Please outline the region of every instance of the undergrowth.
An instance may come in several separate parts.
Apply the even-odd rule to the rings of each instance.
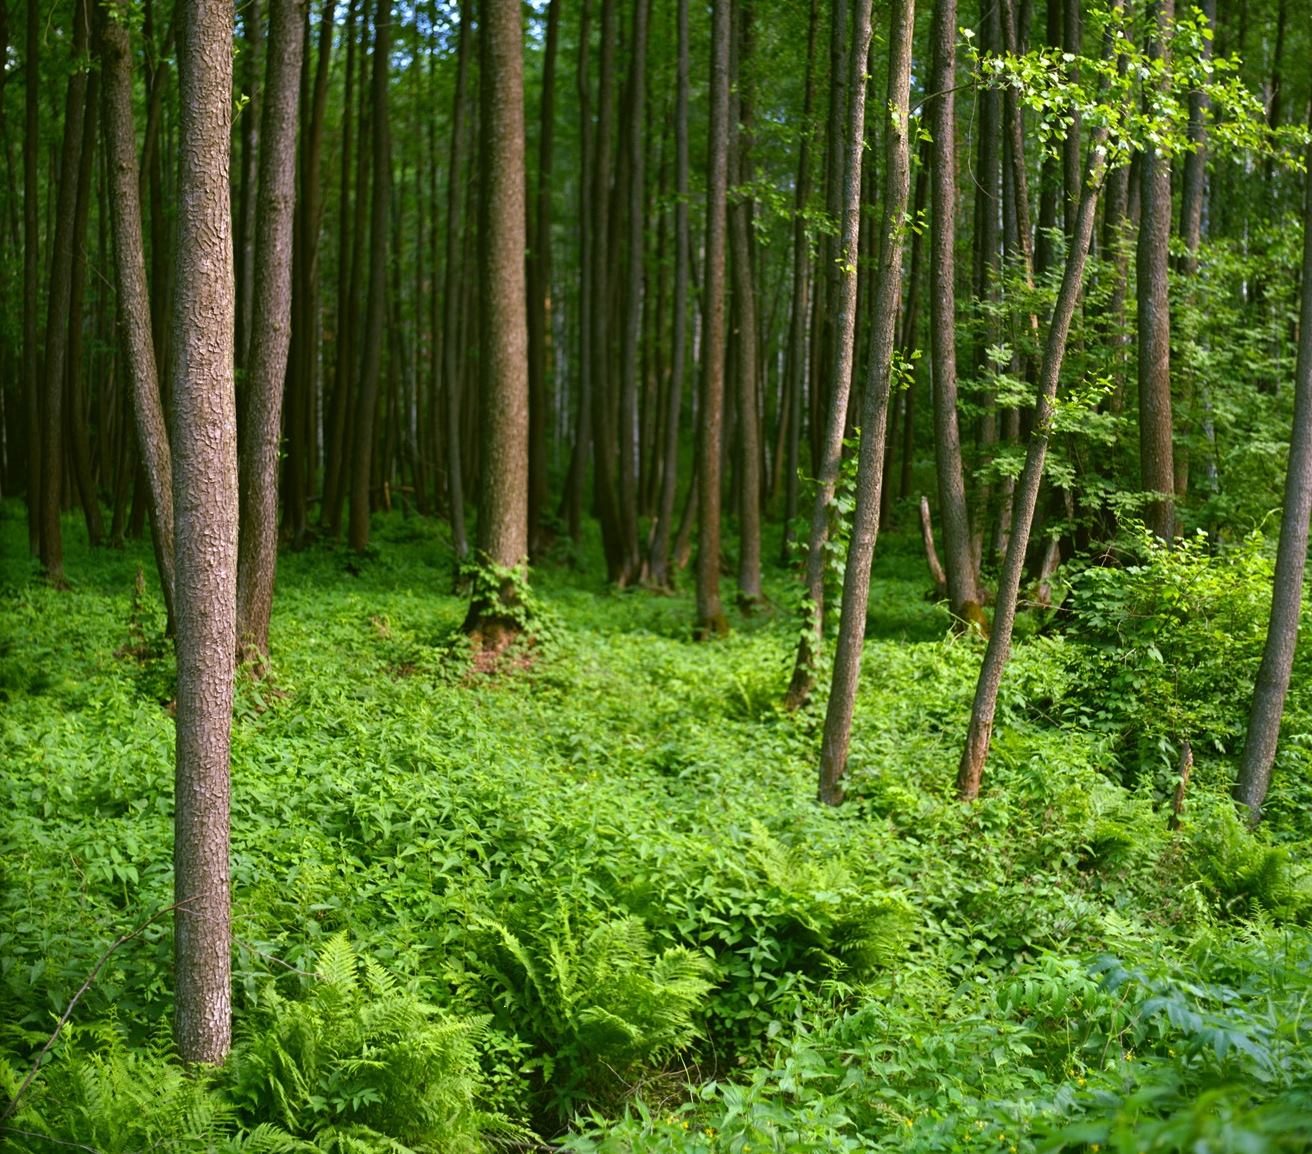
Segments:
[[[233,736],[234,1057],[217,1075],[185,1074],[169,1048],[171,935],[162,918],[111,954],[0,1135],[0,1150],[465,1151],[553,1140],[578,1150],[646,1151],[1295,1149],[1312,1096],[1304,1028],[1312,899],[1305,863],[1309,696],[1297,680],[1264,832],[1237,822],[1226,794],[1241,714],[1234,697],[1261,640],[1249,626],[1270,570],[1260,542],[1224,571],[1200,548],[1077,579],[1074,608],[1019,645],[1005,680],[985,796],[968,809],[952,799],[952,776],[982,648],[927,599],[917,544],[890,537],[877,564],[847,806],[832,812],[811,802],[823,701],[794,716],[781,709],[796,624],[785,610],[741,619],[724,643],[693,644],[690,597],[607,590],[598,577],[549,567],[533,573],[535,596],[549,624],[527,661],[480,670],[455,641],[467,605],[449,591],[450,547],[430,523],[394,517],[379,524],[378,548],[359,559],[324,544],[281,559],[269,676],[239,679]],[[45,589],[26,562],[18,509],[1,505],[0,638],[0,1093],[12,1097],[75,991],[112,942],[171,901],[172,666],[154,591],[133,592],[148,551],[69,553],[72,592]],[[1194,739],[1199,761],[1178,834],[1166,830],[1167,756],[1180,736]],[[1225,675],[1218,697],[1190,663],[1202,644]],[[794,576],[778,571],[766,586],[771,604],[787,606]]]

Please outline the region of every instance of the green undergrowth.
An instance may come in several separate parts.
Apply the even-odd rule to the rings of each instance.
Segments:
[[[456,632],[464,615],[443,530],[399,515],[377,522],[374,547],[361,559],[325,544],[281,558],[268,679],[239,678],[233,735],[232,845],[236,1048],[226,1068],[203,1077],[184,1073],[169,1050],[171,939],[167,916],[151,922],[109,956],[0,1137],[0,1150],[432,1151],[532,1147],[541,1137],[584,1151],[1300,1149],[1299,1112],[1312,1108],[1312,1061],[1303,1042],[1312,901],[1305,860],[1309,700],[1297,684],[1271,803],[1273,829],[1254,836],[1236,820],[1226,795],[1240,703],[1183,674],[1198,611],[1145,641],[1140,611],[1176,579],[1247,615],[1269,568],[1256,544],[1230,585],[1205,557],[1142,561],[1148,575],[1092,585],[1019,644],[1005,682],[983,799],[965,809],[950,793],[982,644],[951,633],[914,541],[889,537],[877,563],[846,806],[824,810],[812,801],[823,701],[793,716],[781,710],[796,631],[790,573],[768,575],[769,601],[714,645],[691,642],[691,593],[615,592],[567,559],[534,572],[540,640],[489,671],[473,666]],[[87,554],[69,531],[70,592],[44,588],[26,558],[20,509],[4,504],[0,681],[0,1091],[11,1096],[87,975],[113,943],[171,902],[173,671],[146,547]],[[1204,732],[1181,831],[1168,833],[1161,760],[1191,724]],[[1237,684],[1255,658],[1251,628],[1214,654]]]

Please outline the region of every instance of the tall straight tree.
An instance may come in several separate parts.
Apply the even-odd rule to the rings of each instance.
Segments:
[[[871,36],[872,0],[856,0],[855,33],[847,61],[850,68],[848,115],[843,143],[844,155],[838,261],[841,270],[832,329],[834,348],[829,359],[833,372],[826,393],[829,405],[811,517],[806,570],[807,626],[800,638],[786,704],[795,709],[808,699],[814,684],[814,667],[823,635],[826,546],[830,535],[834,495],[841,464],[842,446],[849,400],[855,344],[861,204],[861,176],[864,149],[866,84],[863,80]]]
[[[234,11],[230,0],[185,0],[179,11],[179,136],[177,257],[173,310],[173,480],[176,541],[177,682],[174,869],[175,881],[175,1045],[184,1062],[222,1063],[231,1039],[231,947],[229,859],[229,761],[235,649],[235,585],[237,550],[237,457],[234,385],[234,291],[229,176]]]
[[[152,537],[169,623],[174,621],[174,542],[171,450],[161,401],[146,277],[132,94],[131,53],[127,0],[114,0],[107,10],[102,36],[104,97],[103,118],[108,161],[109,201],[115,248],[115,278],[122,347],[131,384],[132,404],[138,449],[150,492]]]
[[[930,324],[936,471],[950,612],[960,623],[983,623],[977,572],[972,549],[959,423],[956,359],[955,249],[956,169],[956,133],[955,100],[957,13],[957,0],[935,0],[932,28],[934,67],[929,108],[931,140]]]
[[[914,29],[914,0],[895,0],[891,14],[887,101],[888,121],[885,136],[885,184],[880,235],[879,271],[874,302],[868,380],[863,399],[856,502],[851,540],[844,575],[842,609],[832,688],[827,707],[819,776],[819,800],[832,805],[841,801],[866,621],[871,566],[879,528],[884,452],[896,325],[900,304],[904,221],[910,185],[909,125],[911,60]]]
[[[240,526],[237,592],[237,635],[242,657],[259,660],[267,655],[278,546],[278,455],[292,318],[292,237],[296,195],[296,140],[307,0],[270,0],[270,23],[259,166],[253,276],[252,314],[240,455]]]
[[[85,61],[89,40],[90,0],[74,0],[72,51],[73,67],[67,85],[63,139],[60,154],[59,181],[48,299],[45,351],[45,398],[41,444],[42,476],[40,490],[40,561],[47,578],[55,585],[65,584],[60,520],[64,466],[64,400],[74,256],[78,176],[87,80]]]
[[[25,121],[23,146],[24,196],[23,343],[23,389],[28,447],[27,464],[27,496],[29,549],[34,555],[40,551],[41,499],[41,447],[42,429],[39,386],[39,354],[37,329],[39,248],[37,163],[39,116],[39,20],[36,0],[27,0],[26,15],[24,78]]]
[[[1284,504],[1274,580],[1272,607],[1262,661],[1257,676],[1242,759],[1234,791],[1236,799],[1247,808],[1249,823],[1257,824],[1269,788],[1285,699],[1288,691],[1299,627],[1303,581],[1308,549],[1309,517],[1312,512],[1312,176],[1305,182],[1304,231],[1299,345],[1297,355],[1293,427],[1285,485]],[[1312,173],[1312,147],[1307,158]]]
[[[720,597],[721,462],[725,369],[725,291],[730,82],[729,57],[732,28],[732,0],[713,0],[712,17],[705,251],[703,289],[702,386],[699,417],[698,462],[699,514],[695,636],[703,640],[727,634],[728,628]]]
[[[481,565],[522,572],[528,557],[528,488],[529,390],[527,366],[528,343],[525,270],[525,142],[523,104],[523,43],[520,0],[480,0],[480,217],[479,224],[480,302],[484,339],[480,360],[481,425],[483,438],[478,527],[478,558]],[[514,582],[506,579],[490,596],[483,581],[472,603],[465,626],[481,646],[496,652],[517,633],[513,610]]]
[[[675,134],[676,164],[674,309],[672,355],[666,407],[660,499],[649,555],[649,578],[655,585],[668,585],[671,579],[669,556],[678,479],[678,448],[683,386],[687,357],[687,323],[690,252],[690,231],[687,199],[689,184],[689,151],[688,146],[690,69],[688,0],[677,0],[677,76]]]
[[[360,381],[354,425],[354,441],[352,453],[348,542],[353,551],[364,551],[369,541],[371,478],[374,462],[374,434],[387,303],[387,265],[390,233],[391,153],[389,114],[389,66],[391,19],[391,0],[376,0],[372,82],[372,158],[373,180],[370,223],[370,255],[368,299]]]
[[[1152,144],[1142,153],[1140,195],[1141,217],[1136,256],[1140,464],[1142,489],[1153,494],[1144,517],[1149,528],[1162,540],[1171,540],[1174,530],[1174,470],[1170,364],[1169,249],[1172,215],[1171,174],[1170,158]],[[1166,40],[1174,11],[1174,0],[1154,0],[1148,5],[1153,27],[1149,43],[1150,60],[1170,60]],[[1162,85],[1170,84],[1164,73]]]

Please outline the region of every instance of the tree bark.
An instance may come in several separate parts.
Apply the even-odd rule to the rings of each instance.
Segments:
[[[374,433],[386,312],[388,242],[391,189],[391,149],[388,110],[391,0],[376,0],[372,84],[372,157],[373,179],[370,231],[370,272],[360,385],[356,409],[352,463],[348,541],[351,550],[362,552],[368,547],[372,466],[374,462]]]
[[[231,1035],[231,949],[229,871],[229,754],[235,647],[235,581],[237,553],[237,458],[233,368],[234,300],[229,183],[233,7],[226,3],[188,3],[180,13],[179,52],[180,96],[177,259],[173,317],[173,479],[176,537],[177,683],[175,821],[175,1043],[183,1062],[221,1063],[229,1051]]]
[[[958,410],[956,359],[955,248],[956,161],[955,156],[955,99],[957,12],[956,0],[936,0],[933,19],[934,77],[929,88],[936,94],[930,102],[930,131],[932,138],[930,265],[931,285],[930,316],[936,468],[950,611],[960,624],[982,624],[981,598],[971,545],[970,523],[965,490]]]
[[[23,384],[27,454],[27,500],[29,549],[32,554],[40,553],[42,478],[41,438],[42,432],[37,315],[39,296],[38,274],[39,255],[37,161],[39,120],[39,18],[36,0],[27,0],[24,71],[25,81],[25,111],[23,153],[24,177],[24,259],[23,282]]]
[[[871,36],[871,0],[857,0],[854,35],[847,61],[850,71],[846,131],[843,138],[842,205],[837,261],[841,275],[837,281],[836,312],[832,320],[833,347],[830,360],[832,371],[827,392],[829,405],[811,515],[806,568],[807,625],[800,637],[786,702],[790,709],[804,705],[814,687],[815,665],[822,641],[825,612],[824,593],[827,547],[832,528],[834,495],[839,474],[853,372],[858,282],[857,255],[860,240],[861,184],[864,145],[866,84],[863,80]]]
[[[712,13],[705,260],[703,293],[702,390],[699,418],[699,514],[695,636],[700,640],[726,635],[729,627],[720,600],[721,449],[724,408],[725,352],[725,290],[728,159],[729,140],[729,55],[732,32],[732,0],[713,0]]]
[[[523,110],[523,47],[519,0],[480,0],[480,302],[484,336],[480,360],[483,448],[478,527],[478,550],[480,563],[523,573],[528,554],[528,453],[529,425],[528,343],[525,272],[525,145]],[[495,596],[476,593],[465,626],[487,648],[499,650],[518,628],[512,612],[515,595],[513,584],[506,581]]]
[[[885,135],[885,182],[878,278],[874,304],[868,381],[863,400],[854,521],[844,576],[842,605],[832,687],[827,706],[819,772],[819,801],[832,805],[841,803],[867,615],[870,573],[879,528],[884,447],[895,333],[901,298],[902,240],[910,180],[909,116],[912,43],[914,32],[914,0],[900,0],[892,7],[887,99],[888,117]],[[869,7],[865,5],[866,36],[868,41]],[[858,7],[858,28],[863,17]]]
[[[1142,153],[1141,184],[1141,219],[1137,249],[1137,302],[1140,466],[1142,488],[1153,495],[1147,506],[1144,519],[1153,533],[1166,542],[1174,536],[1174,475],[1170,365],[1169,250],[1172,210],[1170,160],[1151,146]],[[1174,15],[1174,0],[1154,0],[1150,8],[1154,23],[1148,50],[1152,59],[1162,59],[1168,55],[1165,39],[1167,24]]]
[[[262,106],[261,64],[264,54],[263,0],[248,0],[242,12],[244,103],[240,113],[241,166],[238,211],[234,249],[236,295],[236,364],[244,369],[248,362],[253,314],[253,273],[256,236],[257,197]]]
[[[174,539],[171,453],[159,386],[146,277],[132,95],[131,57],[126,0],[114,0],[107,13],[103,35],[104,127],[108,157],[110,195],[108,200],[114,237],[117,307],[122,333],[121,343],[132,387],[132,405],[137,443],[149,487],[153,543],[168,619],[174,622]]]
[[[270,0],[270,23],[259,168],[253,276],[252,318],[240,455],[240,526],[237,583],[237,637],[239,658],[260,661],[267,656],[277,558],[278,534],[278,453],[292,320],[292,272],[293,216],[296,205],[296,145],[302,59],[304,50],[306,0]]]
[[[1273,589],[1272,606],[1262,661],[1257,675],[1244,749],[1234,790],[1235,799],[1247,808],[1249,824],[1258,824],[1270,783],[1284,704],[1290,682],[1299,626],[1303,581],[1308,548],[1309,516],[1312,512],[1312,178],[1305,186],[1304,230],[1299,347],[1297,355],[1293,425],[1285,485],[1285,494]],[[1312,162],[1312,148],[1308,148],[1308,159]]]

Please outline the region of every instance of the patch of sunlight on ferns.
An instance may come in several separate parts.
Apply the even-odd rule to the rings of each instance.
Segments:
[[[374,962],[358,956],[343,933],[328,940],[319,956],[317,976],[302,1000],[286,999],[272,980],[265,986],[255,1009],[242,1024],[238,1045],[225,1075],[242,1120],[275,1120],[285,1131],[327,1154],[400,1154],[404,1151],[463,1152],[479,1149],[485,1131],[509,1132],[508,1122],[479,1108],[480,1078],[476,1046],[487,1020],[447,1016],[401,987],[396,978]]]
[[[536,1024],[537,1064],[547,1082],[556,1084],[554,1108],[564,1117],[583,1098],[605,1099],[622,1090],[639,1064],[664,1061],[699,1037],[695,1017],[711,987],[709,960],[685,947],[671,947],[655,955],[644,922],[633,916],[606,920],[589,928],[576,928],[569,910],[561,907],[547,925],[516,930],[489,918],[480,922],[494,941],[499,957],[490,974],[499,990],[496,1000],[514,1021]]]

